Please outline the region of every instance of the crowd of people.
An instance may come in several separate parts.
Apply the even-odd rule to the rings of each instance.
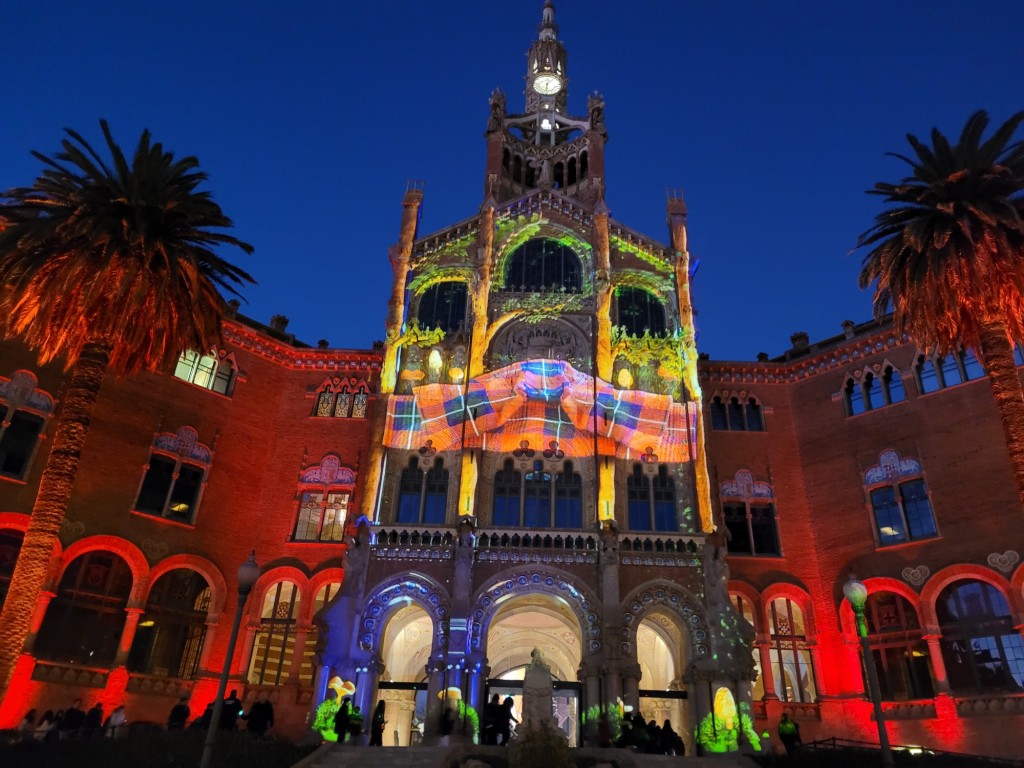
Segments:
[[[672,727],[670,720],[666,719],[660,727],[655,720],[646,721],[640,712],[635,712],[631,715],[625,715],[620,724],[619,736],[614,741],[614,746],[634,750],[644,754],[675,755],[682,756],[685,752],[685,745],[681,737]],[[600,741],[605,742],[605,737],[599,736]],[[611,746],[607,742],[601,746]]]
[[[124,706],[118,706],[105,718],[102,703],[97,702],[87,711],[82,708],[82,699],[75,699],[67,709],[47,710],[39,717],[36,709],[29,710],[19,724],[17,731],[25,737],[41,741],[52,741],[73,739],[110,738],[118,738],[124,735],[126,723]]]
[[[87,711],[83,709],[81,699],[77,697],[67,709],[47,710],[40,716],[35,708],[28,710],[16,729],[22,738],[45,742],[61,741],[71,739],[120,738],[128,734],[129,727],[124,705],[118,706],[105,716],[102,702],[97,702]],[[223,702],[218,727],[222,730],[237,730],[239,718],[246,723],[245,729],[255,736],[263,736],[274,724],[273,704],[268,700],[266,692],[262,692],[246,713],[234,689]],[[185,695],[171,710],[166,723],[167,730],[183,730],[187,728],[205,728],[209,726],[214,707],[214,701],[208,705],[202,715],[190,722],[189,698]]]

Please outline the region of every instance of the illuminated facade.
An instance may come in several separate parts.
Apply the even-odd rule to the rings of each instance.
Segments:
[[[988,382],[973,354],[931,360],[882,325],[845,323],[842,335],[814,344],[799,333],[784,356],[752,362],[699,361],[693,333],[685,204],[668,200],[668,246],[615,222],[604,203],[604,103],[594,94],[581,117],[568,113],[568,65],[549,3],[527,58],[525,111],[510,113],[500,91],[491,95],[480,206],[475,216],[427,236],[416,232],[422,189],[407,190],[398,242],[389,252],[394,275],[384,344],[370,351],[309,347],[289,336],[283,317],[266,326],[235,316],[226,323],[224,349],[183,357],[174,373],[105,381],[49,580],[10,693],[0,706],[0,728],[14,725],[29,707],[63,709],[75,698],[125,705],[130,721],[162,721],[181,695],[190,693],[195,717],[213,695],[236,599],[234,570],[253,547],[264,572],[250,599],[232,672],[246,702],[269,691],[281,734],[301,735],[335,675],[364,708],[388,700],[388,745],[432,737],[444,691],[459,701],[467,736],[476,728],[471,713],[494,693],[515,695],[532,648],[541,647],[556,679],[558,722],[575,744],[583,741],[597,711],[637,706],[648,719],[671,720],[693,753],[695,733],[709,732],[708,748],[729,748],[792,714],[805,737],[874,738],[852,621],[840,589],[852,569],[869,587],[868,620],[893,742],[1014,756],[1024,716],[1024,580],[1014,484]],[[63,378],[15,343],[0,348],[0,594],[5,593],[44,463]]]

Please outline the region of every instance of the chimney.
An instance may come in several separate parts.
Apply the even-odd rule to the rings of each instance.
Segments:
[[[793,351],[798,352],[807,351],[809,348],[809,336],[807,332],[799,331],[792,334],[790,338]]]
[[[854,331],[855,323],[851,320],[846,320],[842,322],[843,333],[846,339],[852,339],[854,336]]]
[[[236,317],[240,306],[240,301],[237,299],[232,299],[227,302],[227,310],[226,314],[230,317]]]
[[[271,317],[269,325],[272,330],[281,333],[285,333],[285,332],[290,319],[283,315],[276,314]]]
[[[757,355],[757,362],[766,362],[770,359],[768,353],[764,352],[758,352]]]
[[[320,339],[317,343],[317,348],[323,350],[329,348],[329,341],[326,339]]]

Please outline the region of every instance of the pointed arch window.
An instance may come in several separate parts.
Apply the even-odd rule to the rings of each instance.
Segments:
[[[549,237],[530,240],[516,248],[508,258],[505,283],[505,291],[561,291],[569,293],[579,293],[582,287],[582,265],[576,254],[568,247]]]
[[[308,686],[313,684],[316,671],[316,651],[319,640],[320,630],[319,624],[315,620],[308,629],[306,637],[302,660],[302,667],[299,674],[300,684]],[[312,614],[315,618],[319,612],[336,597],[341,586],[340,582],[330,582],[320,587],[314,598],[314,606]]]
[[[178,361],[173,375],[177,378],[227,396],[232,394],[235,376],[235,369],[230,356],[219,357],[214,351],[204,356],[190,350],[182,353]]]
[[[457,281],[445,281],[431,286],[424,291],[419,300],[417,315],[420,326],[425,329],[439,328],[449,335],[465,328],[468,299],[468,289],[466,283]]]
[[[198,670],[202,646],[205,638],[211,592],[205,578],[195,571],[183,568],[174,570],[161,576],[154,584],[147,599],[144,613],[139,622],[128,660],[129,671],[165,677],[192,679]]]
[[[335,379],[324,382],[317,393],[313,416],[324,418],[365,418],[368,398],[368,391],[365,383],[355,378],[349,379]]]
[[[614,295],[616,304],[615,308],[618,325],[624,328],[629,335],[642,336],[646,330],[652,336],[664,336],[666,332],[666,318],[664,305],[654,294],[640,288],[620,286],[615,289]]]
[[[741,431],[751,431],[760,432],[765,430],[764,412],[762,406],[755,397],[747,397],[742,399],[738,396],[726,397],[715,395],[709,403],[712,430]]]
[[[1024,640],[1015,630],[1012,615],[1004,595],[992,585],[976,580],[962,580],[947,586],[940,594],[936,604],[936,611],[942,636],[941,645],[950,684],[955,693],[974,693],[990,691],[1019,691],[1024,689]]]
[[[627,509],[629,528],[635,531],[679,531],[674,480],[669,476],[667,464],[659,464],[654,472],[654,466],[635,464],[632,472],[627,478]]]
[[[905,392],[901,376],[898,370],[891,365],[886,365],[879,371],[866,370],[860,380],[852,376],[848,377],[843,389],[843,394],[847,416],[853,416],[901,402],[905,400]]]
[[[319,542],[328,541],[342,541],[346,524],[348,511],[356,480],[356,474],[352,469],[342,466],[338,456],[329,453],[319,464],[304,469],[301,474],[298,497],[298,509],[293,537],[293,541]]]
[[[963,383],[981,378],[987,375],[973,350],[965,349],[944,356],[935,356],[919,355],[915,367],[917,382],[921,394],[927,394]]]
[[[447,501],[449,473],[442,458],[435,458],[428,471],[421,469],[420,458],[413,456],[403,471],[400,479],[396,521],[400,523],[437,525],[444,524],[447,514]]]
[[[754,607],[748,597],[736,593],[730,593],[729,598],[738,614],[757,630],[758,623],[755,619]],[[761,655],[758,648],[754,646],[752,653],[756,676],[751,690],[752,698],[757,701],[763,700],[765,695],[761,666]]]

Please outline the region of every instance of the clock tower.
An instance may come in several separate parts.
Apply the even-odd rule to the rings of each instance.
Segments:
[[[488,147],[484,194],[499,203],[523,196],[535,190],[556,190],[564,196],[593,206],[602,196],[604,143],[607,137],[603,116],[604,104],[602,97],[596,92],[589,97],[586,116],[573,116],[568,113],[567,53],[558,39],[552,0],[546,0],[537,36],[527,53],[527,62],[525,112],[516,114],[507,113],[505,95],[497,90],[490,96],[491,113],[486,132]]]

